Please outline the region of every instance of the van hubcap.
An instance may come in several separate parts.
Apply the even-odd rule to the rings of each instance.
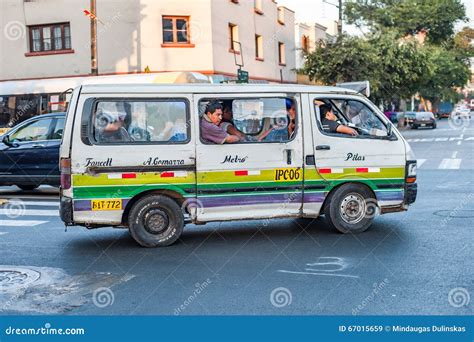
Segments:
[[[169,218],[167,214],[163,211],[159,209],[151,209],[146,215],[144,219],[144,223],[145,228],[149,233],[154,234],[160,234],[164,232],[168,228],[169,224]]]
[[[340,213],[342,218],[346,223],[355,224],[361,221],[365,217],[366,209],[366,204],[364,198],[359,194],[353,193],[349,193],[342,201],[340,207]]]

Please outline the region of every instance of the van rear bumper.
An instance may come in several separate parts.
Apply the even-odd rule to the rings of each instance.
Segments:
[[[72,225],[74,224],[73,219],[73,202],[71,198],[65,197],[61,197],[60,202],[60,217],[63,222],[67,225]]]
[[[405,193],[404,204],[409,205],[414,203],[416,199],[417,195],[417,183],[407,183],[405,187]]]

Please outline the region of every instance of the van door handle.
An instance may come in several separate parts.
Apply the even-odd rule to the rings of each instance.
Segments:
[[[42,144],[35,144],[31,146],[34,148],[43,148],[46,146]]]
[[[316,150],[330,150],[330,146],[328,145],[317,145],[316,148]]]
[[[286,151],[287,153],[286,158],[287,156],[287,164],[290,165],[292,164],[292,158],[291,149],[287,149]]]

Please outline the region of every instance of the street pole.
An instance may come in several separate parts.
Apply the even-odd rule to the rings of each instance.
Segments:
[[[342,34],[342,27],[343,11],[342,0],[339,0],[338,5],[338,25],[337,23],[338,36],[341,36]]]
[[[98,69],[97,46],[97,22],[96,17],[97,19],[96,6],[96,0],[90,0],[90,10],[92,14],[90,17],[91,49],[91,75],[96,76],[98,75]]]

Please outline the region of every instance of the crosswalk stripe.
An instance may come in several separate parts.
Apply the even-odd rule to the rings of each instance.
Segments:
[[[444,158],[446,159],[443,159],[438,168],[439,169],[459,169],[462,159]]]
[[[0,209],[0,215],[14,215],[19,217],[26,216],[59,216],[59,211],[57,210],[45,210],[27,209],[23,209],[20,207],[13,207],[15,208],[7,209]]]
[[[3,235],[7,234],[7,232],[0,232],[0,236]]]
[[[30,227],[42,224],[47,222],[49,221],[45,221],[25,220],[0,220],[0,226],[5,226],[9,227],[14,226],[18,227],[19,226],[30,226]]]
[[[417,159],[417,168],[421,168],[421,167],[426,161],[426,159]]]

